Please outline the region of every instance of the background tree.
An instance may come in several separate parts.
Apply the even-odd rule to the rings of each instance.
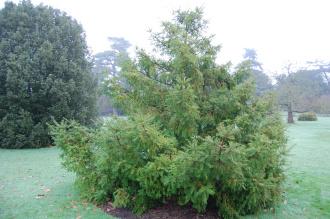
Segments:
[[[330,85],[330,63],[325,61],[317,60],[315,61],[311,61],[306,63],[308,64],[313,68],[311,69],[317,70],[323,77],[325,82],[329,87]]]
[[[286,74],[279,75],[277,78],[276,90],[278,94],[279,102],[288,112],[288,122],[291,123],[293,122],[293,112],[302,112],[313,111],[319,113],[330,113],[328,98],[329,100],[329,87],[327,79],[328,76],[327,69],[323,64],[320,67],[319,64],[313,63],[314,65],[307,67],[292,71],[292,64],[288,64],[285,68]]]
[[[260,96],[271,90],[273,86],[272,85],[271,80],[268,75],[264,73],[262,66],[262,65],[257,59],[257,54],[255,50],[254,49],[246,48],[245,50],[244,59],[248,61],[250,63],[252,70],[252,76],[255,81],[256,87],[256,95],[259,96]]]
[[[319,69],[303,69],[296,72],[295,73],[295,78],[297,85],[301,88],[298,90],[300,90],[296,104],[295,110],[298,111],[318,111],[315,107],[314,105],[317,100],[323,95],[327,95],[328,86],[323,75],[323,72],[319,71]]]
[[[94,65],[92,70],[94,74],[98,81],[98,85],[102,91],[102,84],[105,79],[111,77],[118,76],[120,69],[120,63],[129,58],[128,49],[132,46],[129,42],[123,38],[115,37],[109,37],[108,39],[111,45],[111,49],[103,52],[97,53],[94,57]],[[111,113],[118,114],[118,110],[111,105],[111,101],[108,96],[103,95],[101,90],[97,103],[99,114],[104,115]]]
[[[11,2],[6,2],[4,7],[0,12],[0,135],[0,147],[15,148],[40,147],[52,144],[48,132],[47,123],[54,119],[58,121],[64,118],[75,119],[86,125],[95,117],[95,83],[90,73],[91,65],[89,61],[89,56],[82,27],[74,20],[63,12],[46,6],[33,6],[30,1],[23,1],[16,5]]]
[[[311,65],[311,72],[315,72],[313,73],[317,76],[313,76],[317,78],[317,84],[319,84],[318,90],[320,95],[318,97],[314,99],[312,106],[314,111],[318,113],[330,114],[330,63],[325,61],[315,61],[307,63]]]
[[[94,56],[94,65],[93,70],[94,74],[96,74],[99,81],[103,81],[105,76],[106,77],[110,77],[117,76],[119,71],[120,64],[123,59],[127,59],[129,57],[128,50],[131,46],[131,45],[126,39],[119,37],[109,37],[108,39],[111,46],[110,45],[110,50],[105,51],[98,53]]]
[[[279,100],[279,103],[281,106],[286,108],[288,114],[287,117],[287,122],[290,123],[294,123],[293,112],[293,108],[296,103],[298,99],[299,93],[301,88],[298,84],[295,76],[292,70],[293,65],[292,63],[288,63],[283,69],[287,72],[276,77],[277,81],[276,87]]]

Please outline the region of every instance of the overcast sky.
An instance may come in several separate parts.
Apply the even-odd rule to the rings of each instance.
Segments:
[[[36,4],[42,3],[65,11],[83,25],[86,32],[88,45],[93,53],[99,52],[110,48],[106,38],[110,36],[127,38],[134,46],[150,49],[148,29],[157,29],[161,21],[170,19],[172,14],[173,10],[194,8],[198,6],[204,7],[205,18],[209,20],[209,33],[216,34],[215,43],[222,45],[222,50],[219,56],[219,62],[225,62],[230,60],[236,63],[240,61],[244,52],[244,48],[252,48],[256,49],[260,61],[269,74],[280,73],[282,66],[289,61],[301,63],[308,60],[322,59],[330,61],[330,1],[324,0],[228,0],[127,0],[95,0],[91,1],[63,0],[31,0]],[[3,7],[5,0],[0,0],[0,7]]]

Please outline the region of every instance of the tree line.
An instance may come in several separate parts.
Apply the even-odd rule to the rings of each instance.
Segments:
[[[274,93],[277,98],[277,102],[281,110],[288,112],[290,114],[289,122],[292,122],[293,117],[290,116],[295,112],[301,113],[310,111],[321,114],[330,114],[330,62],[320,61],[315,61],[307,62],[305,66],[296,66],[292,63],[286,64],[280,74],[274,74],[272,75],[264,70],[261,62],[258,61],[257,53],[255,49],[250,48],[246,48],[243,57],[243,61],[250,65],[251,71],[251,77],[254,81],[255,85],[255,95],[261,97],[268,93]],[[114,47],[110,50],[96,54],[95,58],[98,59],[94,66],[94,72],[102,81],[104,78],[104,74],[109,75],[117,74],[119,73],[116,68],[119,64],[120,57],[128,57],[129,42],[122,38],[109,38],[113,43]],[[114,108],[109,102],[109,99],[100,98],[99,103],[99,109],[101,113],[113,112]],[[124,44],[119,48],[118,44]],[[110,63],[108,60],[115,60]]]
[[[104,83],[107,79],[120,75],[120,66],[129,56],[128,50],[131,46],[130,42],[120,37],[109,37],[110,49],[92,56],[88,51],[85,40],[85,34],[82,27],[75,20],[59,10],[46,6],[41,6],[34,7],[30,1],[22,1],[19,5],[9,2],[5,3],[5,7],[0,12],[1,35],[0,48],[0,138],[1,147],[11,147],[18,148],[34,146],[38,147],[52,144],[48,133],[47,124],[65,118],[78,120],[84,124],[90,123],[97,115],[122,114],[122,110],[114,107],[113,100],[106,95],[107,91],[104,87]],[[270,92],[276,93],[280,108],[289,113],[289,122],[293,121],[292,113],[309,111],[330,114],[330,86],[329,81],[330,63],[317,61],[308,63],[308,67],[297,69],[292,64],[285,66],[283,73],[271,79],[258,60],[257,53],[254,49],[245,49],[244,60],[250,67],[252,78],[255,84],[255,95],[260,97]]]
[[[284,66],[281,73],[273,76],[273,83],[269,74],[265,73],[260,62],[258,60],[256,51],[253,49],[245,49],[244,59],[251,65],[252,73],[255,83],[255,94],[258,96],[262,96],[266,93],[273,92],[277,98],[277,102],[281,110],[288,112],[288,122],[293,123],[293,113],[295,112],[300,113],[309,111],[321,114],[330,114],[330,62],[320,61],[311,61],[306,63],[305,66],[296,66],[292,63],[289,63]]]

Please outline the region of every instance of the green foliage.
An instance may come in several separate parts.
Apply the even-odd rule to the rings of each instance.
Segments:
[[[47,125],[52,119],[59,121],[63,118],[74,119],[85,125],[89,124],[95,115],[95,84],[90,73],[91,64],[88,59],[88,52],[82,27],[74,20],[63,12],[46,6],[33,6],[30,1],[23,1],[16,5],[11,2],[6,2],[4,8],[0,10],[0,131],[0,147],[11,148],[44,147],[52,144]]]
[[[75,123],[62,123],[54,127],[53,136],[57,145],[63,149],[65,163],[76,163],[79,170],[70,169],[78,174],[78,179],[88,188],[81,192],[96,201],[114,200],[117,206],[125,206],[131,208],[138,214],[157,204],[174,200],[183,205],[190,204],[200,212],[204,212],[210,202],[214,202],[222,217],[231,218],[250,213],[272,206],[280,200],[282,192],[281,187],[284,178],[283,169],[286,139],[284,135],[284,128],[271,96],[266,96],[262,99],[255,97],[253,84],[248,79],[250,70],[247,64],[241,64],[231,73],[230,64],[218,65],[215,61],[219,47],[211,44],[212,37],[204,36],[206,23],[202,18],[202,11],[197,9],[193,11],[177,11],[173,22],[163,22],[163,31],[152,35],[157,54],[151,55],[140,49],[136,61],[127,61],[122,67],[122,74],[110,79],[107,84],[108,92],[116,104],[127,114],[127,118],[113,118],[94,130],[84,132],[83,136],[91,136],[91,140],[81,142],[88,137],[75,138],[75,145],[65,143],[77,134],[65,130],[71,129],[76,130],[86,129]],[[77,149],[81,147],[83,152],[87,148],[89,160],[95,165],[94,174],[89,174],[95,178],[94,191],[88,190],[89,180],[84,171],[86,165],[83,160],[85,152],[69,153],[67,147]]]
[[[313,112],[305,112],[307,113],[303,113],[299,114],[298,119],[298,121],[317,121],[317,117],[315,113]]]
[[[114,207],[127,207],[130,200],[129,194],[124,190],[126,189],[117,189],[114,193],[114,201],[113,203]]]
[[[129,120],[115,118],[94,131],[83,126],[73,121],[63,121],[52,126],[51,129],[55,144],[63,150],[63,165],[69,170],[75,172],[78,178],[77,182],[83,193],[84,198],[98,202],[104,202],[110,194],[117,198],[117,203],[120,207],[126,203],[124,193],[133,194],[143,193],[138,184],[143,184],[146,192],[153,196],[161,186],[154,185],[148,186],[152,177],[157,178],[159,175],[157,164],[161,167],[164,163],[159,155],[170,156],[176,152],[175,146],[176,140],[161,132],[157,124],[151,124],[152,119],[150,117],[140,116]],[[149,174],[151,177],[145,178],[144,173]],[[117,187],[122,184],[121,188]],[[142,196],[138,198],[146,198]]]
[[[86,194],[84,198],[91,200],[89,194],[96,192],[97,179],[95,161],[94,148],[90,143],[92,142],[94,133],[89,129],[81,125],[74,121],[63,120],[61,123],[55,123],[55,125],[51,126],[50,129],[53,136],[57,138],[53,138],[54,144],[60,147],[64,151],[61,155],[63,160],[63,164],[67,169],[76,173],[77,177],[76,183],[81,190]]]

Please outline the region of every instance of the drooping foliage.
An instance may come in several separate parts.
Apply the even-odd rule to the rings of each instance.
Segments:
[[[126,114],[126,118],[112,118],[95,129],[87,129],[74,122],[66,121],[53,127],[53,134],[56,144],[63,149],[64,166],[77,173],[77,181],[84,196],[95,201],[113,200],[115,206],[132,208],[135,212],[140,213],[157,204],[173,200],[182,205],[190,204],[200,212],[205,211],[210,203],[215,203],[219,214],[225,218],[233,218],[242,215],[256,212],[261,209],[270,207],[281,199],[285,145],[284,128],[273,104],[272,98],[256,99],[251,81],[247,80],[250,69],[244,64],[240,65],[230,74],[230,64],[218,65],[215,60],[220,47],[212,45],[212,36],[206,36],[206,22],[202,18],[202,11],[198,9],[192,11],[176,11],[173,21],[162,23],[162,32],[152,34],[156,54],[152,55],[142,50],[138,51],[136,60],[124,63],[120,76],[111,78],[108,84],[108,92],[116,103]]]
[[[63,118],[74,119],[83,124],[90,123],[95,114],[95,84],[90,74],[91,65],[88,59],[88,52],[82,27],[74,20],[63,12],[46,6],[33,6],[30,1],[23,1],[16,5],[11,2],[6,2],[4,8],[0,10],[0,147],[13,148],[42,147],[51,144],[51,139],[48,132],[47,123],[54,119],[59,121]]]

